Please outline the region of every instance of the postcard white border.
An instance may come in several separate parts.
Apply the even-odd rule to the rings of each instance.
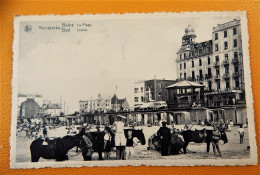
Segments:
[[[200,166],[204,165],[221,166],[251,165],[257,165],[258,161],[257,149],[255,135],[254,111],[253,106],[253,96],[251,86],[251,73],[250,68],[249,45],[249,39],[246,12],[244,11],[226,11],[224,12],[193,12],[171,13],[159,12],[161,13],[143,13],[121,14],[101,14],[93,15],[89,14],[85,15],[55,15],[33,16],[15,16],[14,19],[13,63],[12,95],[12,115],[11,119],[10,156],[10,168],[15,169],[40,168],[49,167],[85,167],[83,166],[89,167],[100,166],[105,167],[130,166],[139,166],[143,165],[148,166]],[[29,162],[16,162],[16,136],[17,114],[17,100],[18,88],[19,44],[19,29],[21,21],[36,21],[79,20],[100,20],[123,19],[146,19],[169,18],[192,17],[199,17],[202,15],[213,16],[240,16],[241,20],[242,41],[244,70],[247,107],[248,124],[250,147],[250,158],[240,159],[200,159],[160,160],[135,160],[113,161],[75,161],[53,162],[39,162],[35,163]]]

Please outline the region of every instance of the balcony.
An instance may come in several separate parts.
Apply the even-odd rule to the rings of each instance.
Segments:
[[[234,78],[239,76],[238,72],[234,72],[233,75]]]
[[[216,67],[220,66],[219,61],[215,62],[214,66]]]
[[[220,75],[218,74],[217,76],[216,74],[214,78],[216,79],[220,79]]]
[[[227,88],[223,91],[225,92],[229,92],[230,90],[231,89]]]
[[[211,80],[212,76],[211,74],[205,74],[205,79],[207,80]]]
[[[233,64],[235,64],[239,63],[238,58],[233,58],[232,61]]]
[[[197,81],[201,82],[204,81],[204,77],[202,76],[197,76],[196,82]]]
[[[195,78],[193,77],[187,77],[187,80],[190,81],[195,81]]]
[[[225,73],[223,76],[224,80],[225,79],[231,78],[230,77],[229,73]]]
[[[234,90],[241,90],[241,88],[239,87],[235,87]]]
[[[223,63],[223,65],[228,65],[229,64],[229,60],[224,60]]]

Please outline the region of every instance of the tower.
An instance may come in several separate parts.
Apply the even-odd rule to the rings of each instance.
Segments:
[[[195,32],[194,28],[190,25],[189,24],[187,28],[185,28],[185,33],[183,37],[182,38],[182,46],[191,45],[189,44],[194,44],[195,42],[196,35]]]

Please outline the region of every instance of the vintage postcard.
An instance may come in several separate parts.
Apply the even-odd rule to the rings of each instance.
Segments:
[[[12,92],[12,114],[10,162],[11,168],[75,167],[90,166],[138,166],[142,165],[155,166],[189,166],[212,165],[216,166],[237,165],[257,165],[257,153],[250,71],[249,40],[246,12],[237,12],[199,12],[177,13],[72,15],[68,16],[55,15],[35,16],[16,16],[14,20],[13,69]]]

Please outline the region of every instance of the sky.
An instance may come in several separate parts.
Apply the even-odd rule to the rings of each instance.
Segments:
[[[63,21],[59,20],[47,20],[23,21],[20,23],[19,40],[18,93],[43,94],[43,98],[55,102],[60,102],[60,97],[66,104],[66,112],[71,113],[79,110],[79,100],[83,100],[96,99],[99,93],[103,97],[112,96],[116,91],[119,98],[127,98],[131,107],[133,104],[134,96],[134,82],[141,80],[146,80],[155,78],[176,79],[176,53],[181,45],[181,39],[184,34],[185,28],[190,24],[195,30],[197,37],[195,42],[200,42],[212,39],[213,26],[233,20],[235,16],[224,16],[224,15],[212,17],[208,15],[175,17],[166,17],[161,15],[157,18],[142,17],[138,18],[126,18],[128,17],[98,19],[86,18],[81,18],[81,20],[70,20],[64,16]],[[71,32],[63,32],[59,30],[41,30],[39,27],[57,26],[62,28],[62,22],[69,24],[73,24],[74,27],[66,27]],[[92,25],[88,27],[78,27],[76,26],[83,23]],[[31,25],[31,31],[25,31],[25,26]],[[76,28],[87,29],[87,31],[78,32]]]

